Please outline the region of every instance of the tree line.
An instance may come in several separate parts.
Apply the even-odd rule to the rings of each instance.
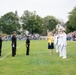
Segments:
[[[66,23],[66,29],[67,33],[72,32],[76,30],[76,6],[75,6],[72,11],[67,14],[69,14],[68,19],[68,21]]]
[[[25,11],[24,12],[20,18],[17,13],[18,12],[12,13],[14,12],[9,12],[5,14],[2,16],[1,15],[0,22],[0,32],[7,34],[11,34],[14,30],[15,31],[20,34],[20,33],[26,31],[24,30],[28,30],[31,34],[38,33],[42,35],[47,35],[47,29],[49,31],[53,31],[55,28],[57,24],[61,23],[58,19],[53,16],[47,16],[43,18],[41,17],[37,14],[36,14],[35,10],[34,12],[31,12],[27,10]],[[76,7],[74,7],[74,8],[71,12],[67,13],[69,14],[68,19],[69,20],[65,23],[66,27],[66,32],[68,33],[73,31],[76,30]],[[22,31],[19,30],[22,28]]]

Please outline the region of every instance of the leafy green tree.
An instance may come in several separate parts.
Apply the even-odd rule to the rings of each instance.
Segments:
[[[74,7],[74,9],[70,12],[69,13],[69,19],[66,24],[67,26],[67,33],[71,32],[76,30],[76,7]]]
[[[10,34],[14,31],[18,31],[18,30],[20,26],[18,21],[18,17],[12,12],[8,12],[8,13],[1,17],[0,20],[0,27],[3,29],[1,29],[3,33]]]
[[[31,12],[27,10],[25,11],[24,12],[24,13],[21,18],[23,23],[23,29],[27,30],[31,33],[33,34],[34,33],[41,33],[42,31],[42,18],[40,16],[36,15],[36,13],[35,12]]]
[[[53,16],[47,16],[43,18],[43,22],[44,30],[47,36],[47,30],[52,31],[53,31],[58,23],[61,23],[57,20],[59,19],[57,19]]]
[[[65,25],[66,25],[66,33],[68,33],[72,31],[73,30],[69,21],[67,21]]]

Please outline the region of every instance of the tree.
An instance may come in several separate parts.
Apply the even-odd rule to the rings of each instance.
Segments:
[[[27,10],[25,11],[24,12],[24,13],[21,17],[23,24],[23,29],[27,30],[31,33],[33,34],[34,33],[40,33],[42,30],[42,18],[40,16],[36,15],[36,13],[35,12],[31,12]]]
[[[67,33],[71,32],[75,30],[76,30],[76,7],[74,7],[74,9],[70,12],[69,13],[69,19],[66,24],[67,26]]]
[[[57,20],[59,19],[57,19],[53,16],[47,16],[43,18],[43,22],[44,28],[46,30],[44,30],[47,36],[47,30],[52,31],[53,31],[58,23],[61,23]]]
[[[66,33],[68,33],[72,31],[73,30],[71,26],[70,21],[67,21],[65,25],[66,25]]]
[[[2,27],[2,29],[1,29],[3,33],[10,34],[14,31],[18,31],[18,30],[20,26],[18,21],[18,17],[12,12],[8,12],[8,13],[1,17],[0,20],[0,27]]]

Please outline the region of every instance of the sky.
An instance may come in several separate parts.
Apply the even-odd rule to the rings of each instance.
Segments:
[[[0,17],[7,13],[11,11],[13,12],[18,11],[18,14],[21,18],[21,16],[24,12],[26,10],[30,10],[28,11],[32,12],[36,11],[36,14],[42,17],[49,16],[47,15],[52,16],[53,16],[59,19],[64,21],[65,23],[68,19],[68,15],[70,15],[68,13],[73,10],[73,9],[76,5],[76,0],[0,0]]]

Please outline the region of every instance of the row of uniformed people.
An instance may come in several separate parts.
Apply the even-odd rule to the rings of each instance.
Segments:
[[[59,52],[59,57],[63,57],[63,59],[67,58],[66,53],[66,48],[67,42],[66,37],[67,39],[66,32],[65,34],[64,30],[61,30],[61,32],[60,30],[58,34],[57,32],[53,38],[52,32],[51,34],[50,32],[50,36],[48,40],[48,49],[51,50],[50,56],[51,55],[53,55],[54,44],[55,44],[56,50],[56,52]]]
[[[62,31],[58,31],[60,32],[56,34],[55,37],[55,42],[56,48],[56,52],[59,52],[59,57],[63,57],[63,59],[67,58],[66,49],[67,41],[66,37],[67,39],[67,36],[64,30],[60,30]]]
[[[12,56],[13,58],[16,54],[16,50],[17,44],[16,32],[13,32],[11,40],[12,42],[11,47],[12,45]],[[26,55],[29,55],[29,52],[30,40],[29,36],[27,36],[26,45]],[[2,49],[2,35],[0,35],[0,55],[1,57]]]
[[[53,40],[53,34],[52,33],[50,33],[50,36],[48,40],[48,49],[50,49],[51,50],[51,53],[50,54],[53,55],[54,43],[56,44],[56,52],[58,52],[59,51],[59,56],[61,57],[62,56],[63,58],[66,58],[66,45],[67,45],[67,42],[66,42],[66,35],[65,32],[63,30],[59,32],[54,38],[54,40]],[[16,42],[18,40],[16,39],[16,33],[13,33],[13,36],[12,36],[12,56],[15,56],[16,55],[16,44],[18,43]],[[30,46],[30,39],[29,39],[29,36],[27,37],[27,40],[26,40],[26,48],[28,49],[26,50],[26,55],[29,55],[29,46]],[[1,56],[1,48],[2,48],[2,39],[1,39],[1,35],[0,35],[0,56]],[[55,41],[55,42],[54,42]]]

